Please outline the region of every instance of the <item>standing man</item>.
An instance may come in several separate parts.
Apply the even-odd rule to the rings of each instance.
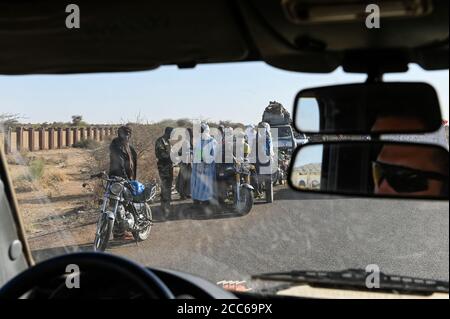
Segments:
[[[176,183],[176,189],[180,195],[180,199],[184,200],[185,199],[191,197],[191,192],[190,183],[192,171],[192,165],[193,143],[193,131],[191,128],[187,128],[186,133],[187,134],[184,145],[180,150],[179,155],[182,156],[183,161],[179,164],[180,168]],[[183,155],[183,151],[185,152]]]
[[[132,133],[132,129],[128,126],[123,126],[118,129],[118,137],[113,140],[110,145],[110,166],[109,175],[123,178],[128,180],[132,180],[136,179],[137,167],[137,154],[134,148],[130,145],[130,141]],[[115,239],[123,239],[128,240],[133,238],[132,234],[125,231],[125,226],[122,220],[114,224],[113,235]]]
[[[225,174],[226,164],[226,129],[224,125],[219,125],[218,130],[221,136],[216,140],[217,144],[217,151],[216,155],[217,157],[215,165],[216,173],[216,198],[219,204],[222,205],[225,203],[226,188],[227,182]]]
[[[130,145],[130,141],[132,133],[132,129],[128,126],[123,126],[118,129],[118,137],[113,140],[110,145],[110,168],[109,175],[114,176],[121,177],[125,179],[133,180],[136,179],[137,167],[137,154],[134,148]]]
[[[252,151],[256,149],[256,133],[257,133],[254,125],[250,124],[245,127],[245,133],[248,145],[249,145],[250,150],[252,150]],[[249,156],[251,155],[253,154],[249,154]]]
[[[216,164],[215,162],[217,142],[210,134],[210,127],[205,123],[201,123],[201,138],[194,147],[194,154],[192,168],[191,187],[192,197],[194,204],[209,205],[211,200],[214,198],[214,192],[216,175],[215,168]]]
[[[157,165],[161,182],[161,207],[164,214],[167,215],[170,211],[171,194],[173,175],[173,164],[171,158],[171,148],[170,139],[173,128],[167,126],[165,129],[164,135],[158,138],[155,143],[155,154],[158,161]]]
[[[257,194],[260,195],[264,189],[266,200],[266,202],[271,203],[273,202],[273,186],[272,175],[274,152],[270,125],[266,122],[261,122],[258,124],[258,128],[256,136],[256,148],[255,152],[256,158],[256,172]]]

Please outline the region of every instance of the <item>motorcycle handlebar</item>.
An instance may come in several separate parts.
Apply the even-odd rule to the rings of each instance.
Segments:
[[[123,180],[123,178],[115,176],[110,176],[105,172],[99,172],[101,173],[91,175],[90,178],[93,179],[97,178],[101,178],[105,180],[111,180],[109,181],[116,180]]]
[[[105,172],[99,172],[101,173],[91,175],[90,177],[91,179],[100,178],[104,179],[105,181],[109,181],[114,182],[112,181],[121,182],[129,182],[128,180],[121,177],[115,176],[110,176]]]
[[[100,178],[105,176],[105,173],[103,172],[100,173],[91,175],[90,177],[91,179]]]

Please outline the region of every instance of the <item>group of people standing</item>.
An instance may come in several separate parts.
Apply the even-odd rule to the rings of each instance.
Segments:
[[[187,136],[183,140],[184,145],[180,149],[177,155],[184,159],[179,163],[179,173],[176,182],[176,188],[182,199],[192,198],[195,204],[208,204],[214,195],[216,169],[215,160],[206,161],[203,159],[208,158],[212,159],[216,156],[217,141],[210,134],[210,127],[205,123],[201,123],[200,140],[194,145],[193,131],[190,127],[186,130]],[[161,208],[166,215],[170,212],[171,195],[173,179],[173,161],[170,156],[173,156],[171,136],[173,128],[167,127],[164,135],[158,138],[155,143],[155,153],[157,160],[157,164],[161,182]],[[203,153],[208,152],[208,154]]]
[[[264,148],[263,153],[268,157],[273,156],[272,138],[269,125],[263,122],[258,125],[258,129],[251,125],[247,126],[244,132],[233,134],[233,129],[229,127],[219,126],[220,138],[215,137],[211,132],[209,125],[205,123],[200,124],[199,136],[194,138],[193,129],[189,128],[184,131],[187,136],[181,139],[182,145],[177,152],[172,149],[175,141],[171,139],[174,128],[166,127],[163,135],[155,141],[155,154],[157,161],[157,166],[161,183],[161,208],[164,214],[170,214],[172,187],[174,172],[174,157],[183,158],[178,164],[179,172],[175,185],[181,199],[191,198],[196,205],[208,205],[215,201],[220,204],[223,199],[218,194],[223,186],[223,182],[217,176],[228,166],[233,164],[237,154],[241,154],[245,160],[249,160],[253,157],[257,167],[263,165],[257,160],[260,156],[260,147]],[[130,179],[135,179],[137,164],[136,152],[130,144],[130,140],[132,132],[130,127],[124,126],[118,129],[118,136],[110,145],[110,175],[119,176]],[[258,133],[262,128],[264,133],[263,143],[258,143]],[[237,149],[237,144],[242,146],[241,153]]]

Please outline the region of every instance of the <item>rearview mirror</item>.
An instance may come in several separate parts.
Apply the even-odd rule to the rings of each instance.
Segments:
[[[422,198],[435,199],[448,199],[448,169],[449,155],[447,150],[438,146],[422,144],[386,142],[331,142],[316,144],[308,144],[299,148],[294,155],[292,160],[289,180],[291,187],[298,190],[323,193],[352,195],[374,197]]]
[[[421,133],[437,131],[442,124],[441,110],[437,94],[433,87],[424,83],[369,83],[365,84],[352,84],[309,89],[301,91],[296,97],[294,107],[294,119],[297,130],[306,133],[338,134],[403,133]]]

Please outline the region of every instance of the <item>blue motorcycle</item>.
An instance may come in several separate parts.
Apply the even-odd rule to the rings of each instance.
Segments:
[[[115,225],[122,230],[131,232],[136,241],[144,241],[149,237],[153,223],[152,220],[152,213],[149,204],[153,201],[156,196],[157,185],[155,183],[144,185],[136,181],[127,180],[120,177],[110,176],[103,172],[103,173],[92,175],[91,178],[102,178],[104,189],[105,190],[99,218],[97,225],[94,243],[94,251],[105,251],[114,229]]]

